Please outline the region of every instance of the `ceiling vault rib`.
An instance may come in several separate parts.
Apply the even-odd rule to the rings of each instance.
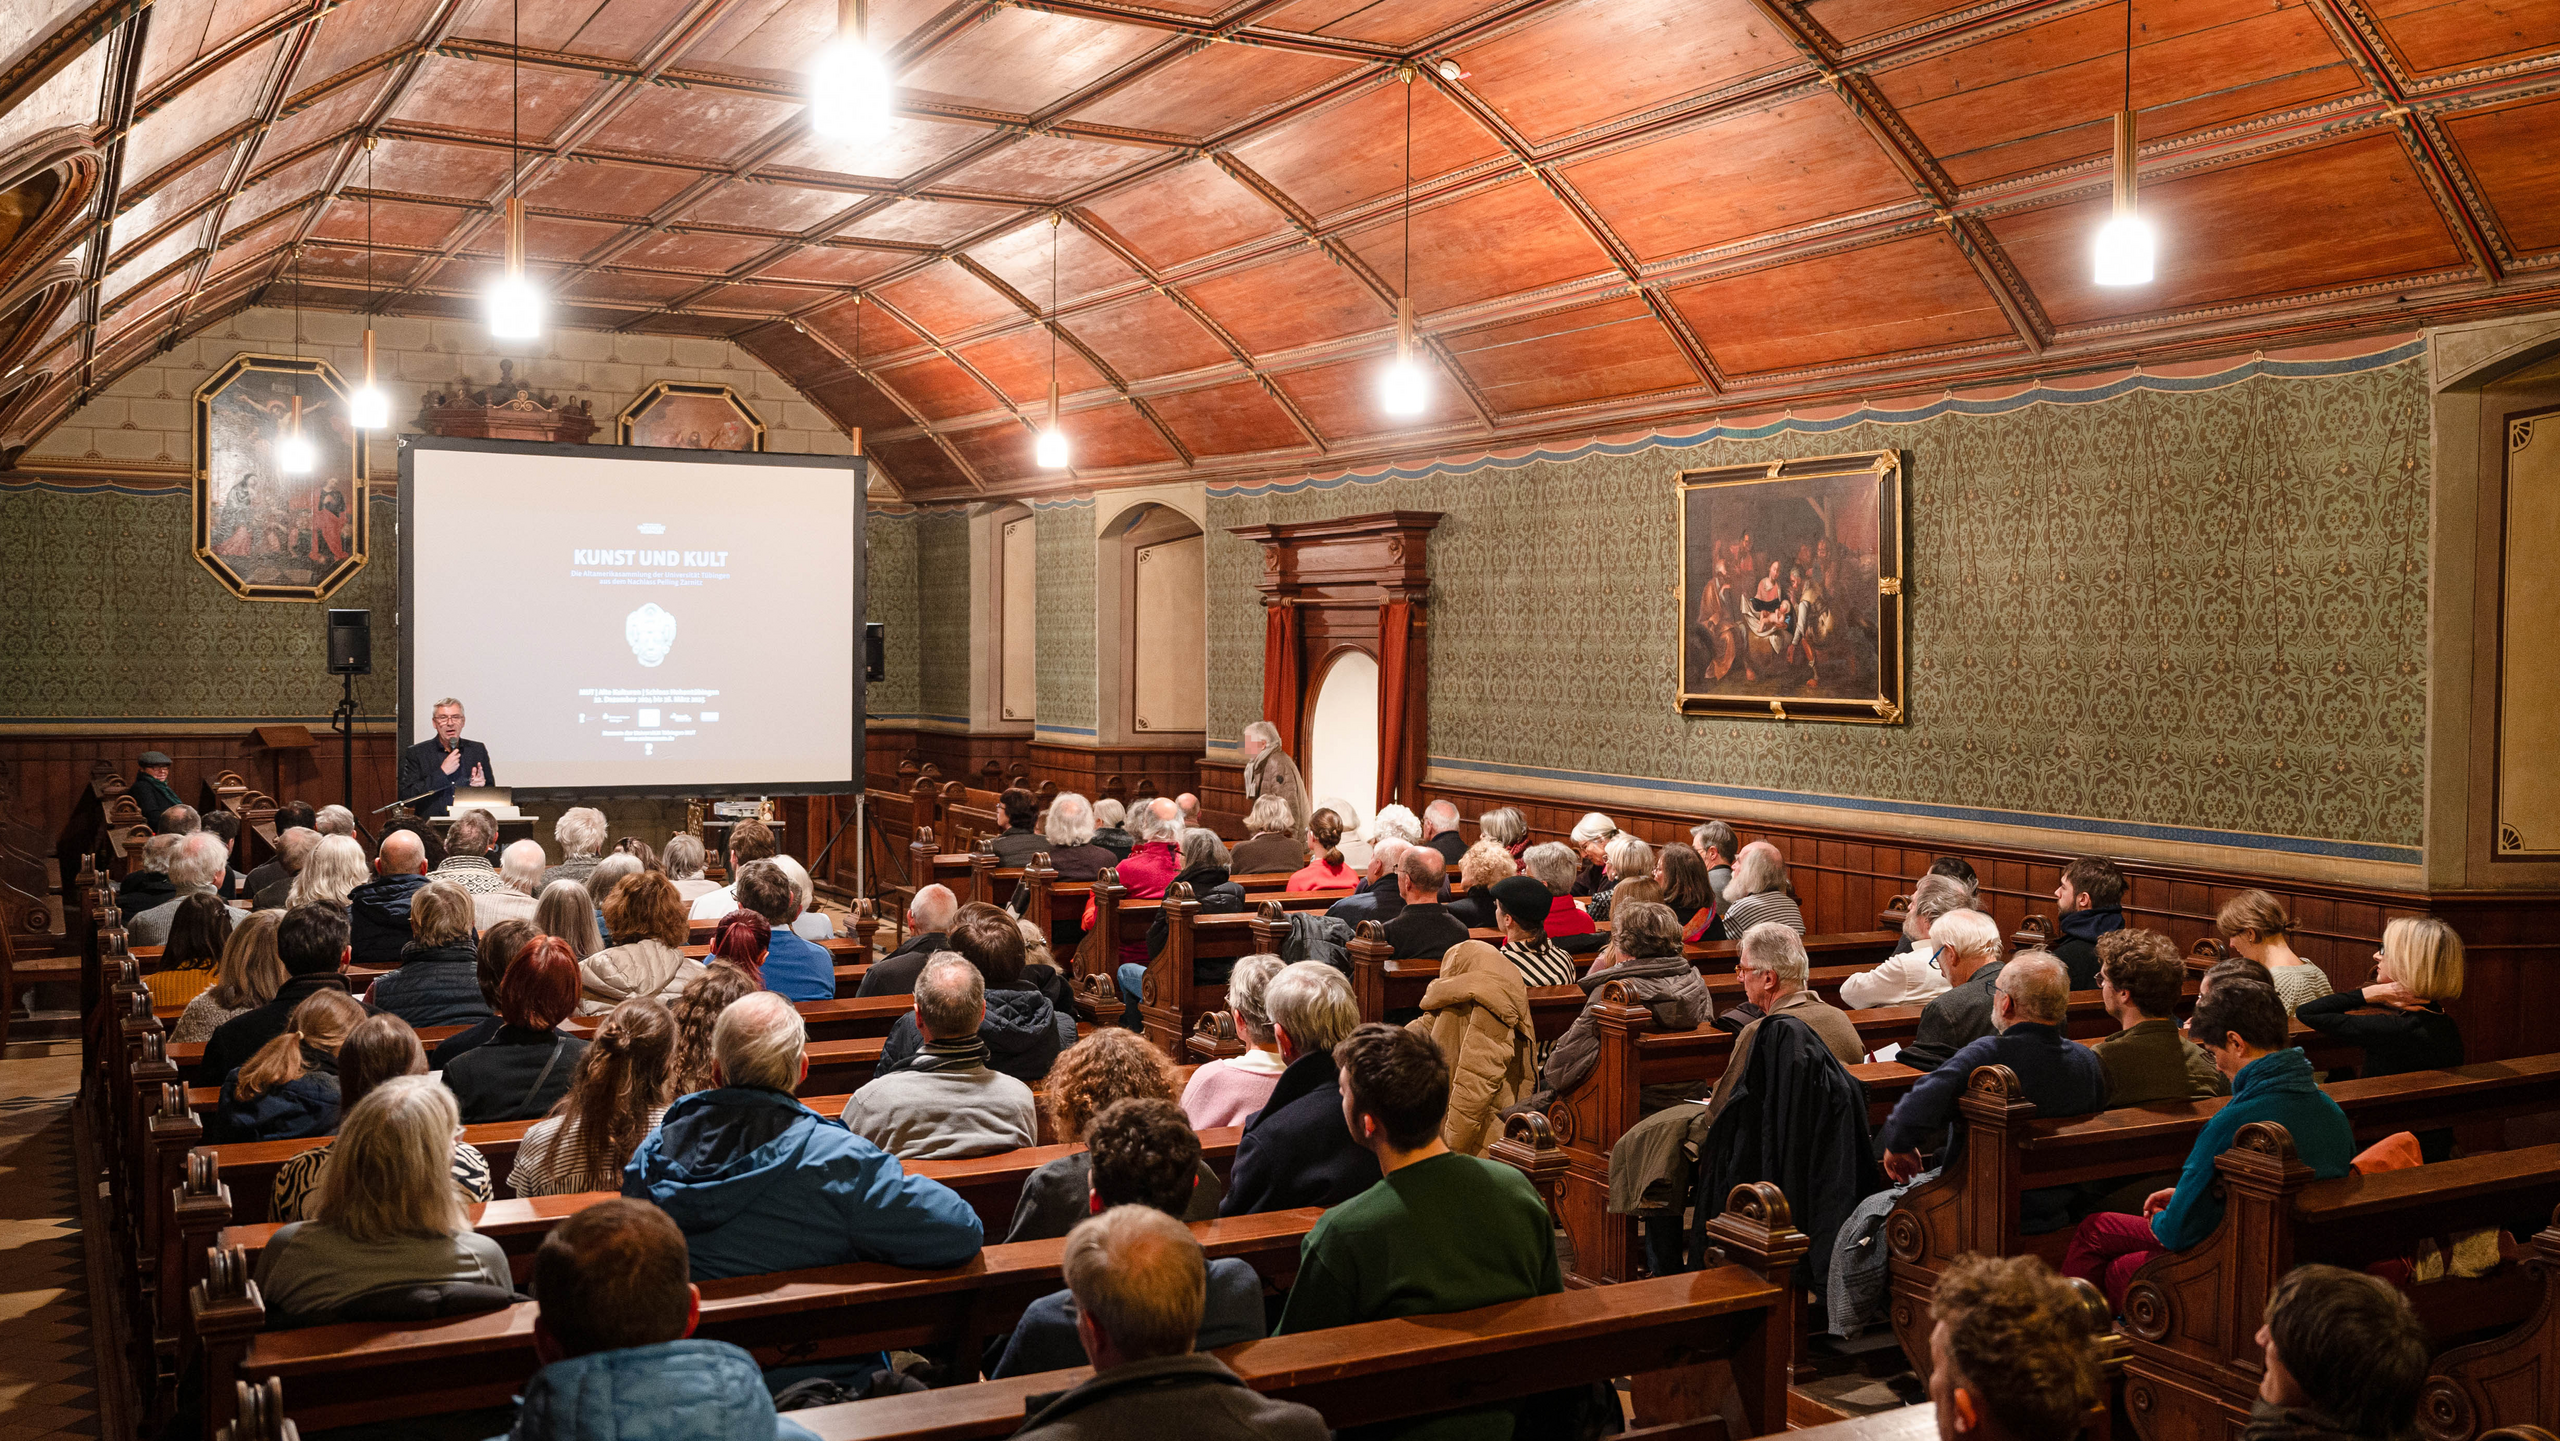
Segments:
[[[80,354],[74,391],[77,396],[64,410],[83,404],[102,384],[96,373],[101,296],[125,152],[136,99],[142,55],[153,11],[147,4],[135,4],[111,31],[102,114],[110,136],[101,159],[101,176],[91,204],[92,216],[80,281]]]

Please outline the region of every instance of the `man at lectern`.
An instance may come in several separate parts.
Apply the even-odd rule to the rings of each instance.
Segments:
[[[414,806],[422,817],[446,815],[455,787],[483,787],[496,785],[494,769],[486,748],[479,742],[462,738],[465,716],[461,701],[448,697],[436,702],[430,714],[436,735],[407,749],[402,756],[398,793],[405,798],[433,791]]]

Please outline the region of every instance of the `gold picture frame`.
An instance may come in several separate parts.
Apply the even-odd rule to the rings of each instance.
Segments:
[[[1733,718],[1901,725],[1906,719],[1906,618],[1904,458],[1898,449],[1682,471],[1677,478],[1674,510],[1682,545],[1677,702],[1683,713]]]
[[[767,448],[767,426],[730,385],[723,384],[659,381],[646,388],[617,416],[617,443],[628,446],[762,452]]]
[[[192,554],[234,595],[250,600],[319,601],[332,595],[367,564],[370,534],[367,436],[348,416],[346,384],[327,361],[317,358],[241,353],[215,371],[192,395]],[[287,473],[282,463],[298,397],[302,437],[316,452],[308,473]]]

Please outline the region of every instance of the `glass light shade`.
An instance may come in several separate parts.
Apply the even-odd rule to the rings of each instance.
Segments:
[[[1035,448],[1035,458],[1037,466],[1047,469],[1065,469],[1071,464],[1068,440],[1062,430],[1052,427],[1039,431]]]
[[[2098,234],[2095,249],[2094,282],[2101,286],[2130,286],[2152,283],[2155,271],[2156,233],[2152,224],[2133,212],[2118,212],[2109,218]]]
[[[827,139],[855,142],[874,142],[885,138],[894,127],[894,83],[884,57],[864,42],[840,38],[820,49],[811,66],[810,122],[815,133]]]
[[[530,340],[541,336],[546,301],[541,292],[524,274],[505,275],[488,289],[485,296],[487,325],[493,338],[504,340]]]
[[[300,434],[289,434],[283,438],[278,447],[278,463],[285,474],[296,475],[310,474],[316,465],[316,451],[312,444]]]
[[[349,397],[348,405],[351,422],[357,429],[371,430],[386,428],[390,422],[390,409],[387,395],[370,382],[355,390]]]
[[[1408,416],[1421,414],[1426,408],[1429,390],[1428,376],[1422,367],[1408,356],[1399,356],[1384,372],[1381,382],[1382,407],[1389,415]]]

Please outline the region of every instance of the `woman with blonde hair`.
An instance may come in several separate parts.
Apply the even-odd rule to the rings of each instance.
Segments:
[[[1662,888],[1654,876],[1657,856],[1652,846],[1639,837],[1622,832],[1612,835],[1605,845],[1605,883],[1594,891],[1587,909],[1595,921],[1608,919],[1613,905],[1647,902],[1662,903]]]
[[[1500,1116],[1535,1088],[1538,1071],[1538,1045],[1525,985],[1517,966],[1491,945],[1471,940],[1450,948],[1441,960],[1439,975],[1425,988],[1420,1015],[1406,1028],[1430,1041],[1450,1067],[1449,1102],[1441,1124],[1441,1139],[1452,1152],[1482,1156],[1502,1133]]]
[[[511,1192],[519,1198],[620,1189],[623,1169],[643,1139],[657,1127],[673,1097],[671,1066],[677,1027],[669,1009],[656,998],[642,996],[623,1001],[605,1016],[579,1063],[568,1092],[522,1138],[510,1176]]]
[[[510,1264],[498,1242],[471,1231],[463,1196],[449,1181],[458,1115],[452,1095],[429,1077],[402,1075],[380,1084],[348,1114],[310,1204],[311,1219],[285,1225],[271,1237],[259,1257],[254,1276],[275,1329],[331,1323],[368,1297],[425,1286],[469,1286],[493,1308],[505,1305],[512,1288]]]
[[[1174,1102],[1181,1088],[1178,1071],[1161,1052],[1132,1031],[1105,1026],[1060,1053],[1046,1078],[1045,1105],[1056,1142],[1080,1142],[1091,1120],[1114,1102],[1142,1097]],[[1060,1238],[1090,1214],[1091,1177],[1089,1152],[1080,1151],[1042,1165],[1026,1178],[1006,1241]],[[1200,1165],[1185,1222],[1215,1218],[1224,1188],[1204,1161]]]
[[[254,912],[234,926],[225,942],[213,983],[189,1002],[176,1023],[170,1038],[172,1044],[205,1042],[226,1021],[271,1002],[288,978],[276,948],[276,931],[283,914],[282,910]]]
[[[649,996],[670,1004],[702,970],[702,963],[683,954],[690,939],[690,910],[673,882],[662,873],[644,872],[628,877],[604,899],[605,924],[615,937],[615,945],[580,959],[581,997],[577,1010],[579,1015],[601,1015],[632,997]]]
[[[427,1055],[415,1030],[397,1015],[383,1014],[366,1018],[350,1030],[336,1053],[340,1093],[339,1124],[379,1085],[398,1077],[424,1075],[428,1069]],[[268,1219],[276,1223],[307,1219],[308,1202],[322,1175],[333,1145],[323,1145],[298,1153],[279,1167],[274,1182]],[[452,1180],[468,1202],[492,1200],[489,1165],[483,1153],[458,1139],[453,1148]]]
[[[322,838],[312,849],[289,892],[288,909],[308,904],[325,904],[343,911],[348,907],[350,894],[373,878],[370,864],[360,843],[348,835],[330,835]]]
[[[2307,1026],[2364,1050],[2365,1062],[2359,1073],[2368,1078],[2464,1065],[2465,1046],[2458,1022],[2444,1011],[2444,1002],[2459,998],[2464,986],[2464,945],[2449,924],[2432,916],[2404,916],[2388,922],[2375,957],[2374,981],[2362,988],[2318,997],[2300,1004],[2294,1015]],[[2419,1133],[2421,1149],[2430,1164],[2451,1157],[2452,1131],[2444,1129]],[[2381,1014],[2355,1014],[2359,1007],[2380,1007]]]
[[[216,1107],[206,1124],[208,1141],[239,1142],[287,1139],[328,1134],[337,1124],[341,1104],[337,1057],[342,1041],[364,1017],[364,1008],[342,989],[317,990],[293,1009],[288,1029],[274,1037],[224,1079]]]
[[[2289,941],[2296,924],[2283,902],[2267,891],[2254,889],[2238,894],[2222,907],[2216,918],[2216,932],[2230,951],[2268,967],[2277,993],[2290,1014],[2305,1002],[2333,993],[2334,988],[2325,970],[2297,955]]]
[[[220,960],[233,927],[233,912],[212,892],[204,890],[181,898],[169,921],[161,956],[156,968],[144,978],[156,1007],[186,1006],[216,982]]]
[[[1492,888],[1495,883],[1518,873],[1518,863],[1505,847],[1491,840],[1479,840],[1462,853],[1457,863],[1458,877],[1464,889],[1446,902],[1446,908],[1471,929],[1496,929],[1499,923],[1494,913]]]
[[[576,960],[582,961],[604,949],[597,908],[583,882],[563,879],[545,886],[538,899],[534,921],[536,929],[545,936],[558,938],[567,944]]]
[[[762,989],[760,981],[748,971],[724,959],[710,962],[669,1008],[676,1033],[670,1079],[671,1095],[681,1096],[713,1088],[714,1061],[712,1042],[719,1017],[732,1003]]]
[[[473,902],[469,893],[454,881],[436,880],[418,889],[410,898],[410,942],[403,947],[398,968],[374,981],[369,999],[377,1006],[401,1017],[413,1027],[465,1026],[486,1019],[493,1011],[479,989]]]

